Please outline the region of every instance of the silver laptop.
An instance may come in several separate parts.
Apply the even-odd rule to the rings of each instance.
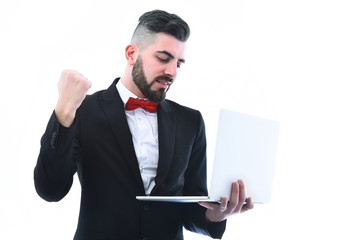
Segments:
[[[202,201],[219,202],[222,196],[230,199],[231,191],[231,184],[240,179],[244,180],[246,197],[251,197],[252,201],[256,203],[269,203],[271,199],[272,186],[277,148],[277,143],[279,128],[279,124],[274,121],[253,116],[233,111],[220,109],[218,128],[213,168],[209,192],[209,196],[137,196],[136,199],[146,201],[186,202],[197,202]]]

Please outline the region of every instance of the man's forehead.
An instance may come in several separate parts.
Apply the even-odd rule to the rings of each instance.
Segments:
[[[183,42],[177,39],[173,36],[165,33],[158,33],[154,42],[152,45],[153,47],[153,51],[157,53],[160,53],[168,55],[170,57],[178,59],[183,59],[184,61],[184,56],[185,52],[186,42]]]

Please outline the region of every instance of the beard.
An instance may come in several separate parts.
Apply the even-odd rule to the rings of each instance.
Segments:
[[[170,84],[167,89],[162,88],[158,90],[151,90],[152,85],[157,81],[160,80],[165,80],[171,83],[173,79],[165,75],[156,77],[151,83],[148,83],[143,69],[143,64],[141,56],[139,56],[134,65],[132,71],[132,77],[134,82],[139,89],[146,98],[154,102],[160,102],[164,100],[167,92],[170,87]]]

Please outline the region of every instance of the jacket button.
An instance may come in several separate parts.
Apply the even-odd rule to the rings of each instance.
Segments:
[[[144,211],[149,211],[150,209],[150,205],[149,204],[145,204],[144,207]]]
[[[53,132],[51,140],[51,148],[54,149],[55,149],[56,142],[57,132]]]

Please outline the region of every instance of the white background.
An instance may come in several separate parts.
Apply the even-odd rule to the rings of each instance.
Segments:
[[[358,228],[360,212],[359,174],[360,146],[359,80],[360,76],[360,10],[358,1],[342,0],[316,0],[288,1],[284,0],[212,1],[124,1],[116,0],[87,1],[69,0],[54,1],[36,0],[1,0],[0,5],[0,162],[0,239],[72,239],[76,226],[79,207],[80,189],[77,176],[71,191],[60,203],[47,203],[37,196],[33,186],[33,171],[40,145],[40,139],[57,99],[57,83],[62,69],[69,68],[80,71],[93,82],[91,93],[108,87],[113,79],[121,75],[125,66],[124,49],[130,38],[138,18],[143,12],[154,9],[162,9],[178,14],[189,23],[192,33],[187,45],[186,63],[168,94],[168,98],[201,111],[207,127],[209,167],[211,166],[217,125],[217,111],[222,107],[278,121],[281,127],[272,203],[267,205],[257,205],[253,211],[229,219],[227,229],[223,239],[334,239],[360,239]],[[186,239],[208,239],[187,232]]]

